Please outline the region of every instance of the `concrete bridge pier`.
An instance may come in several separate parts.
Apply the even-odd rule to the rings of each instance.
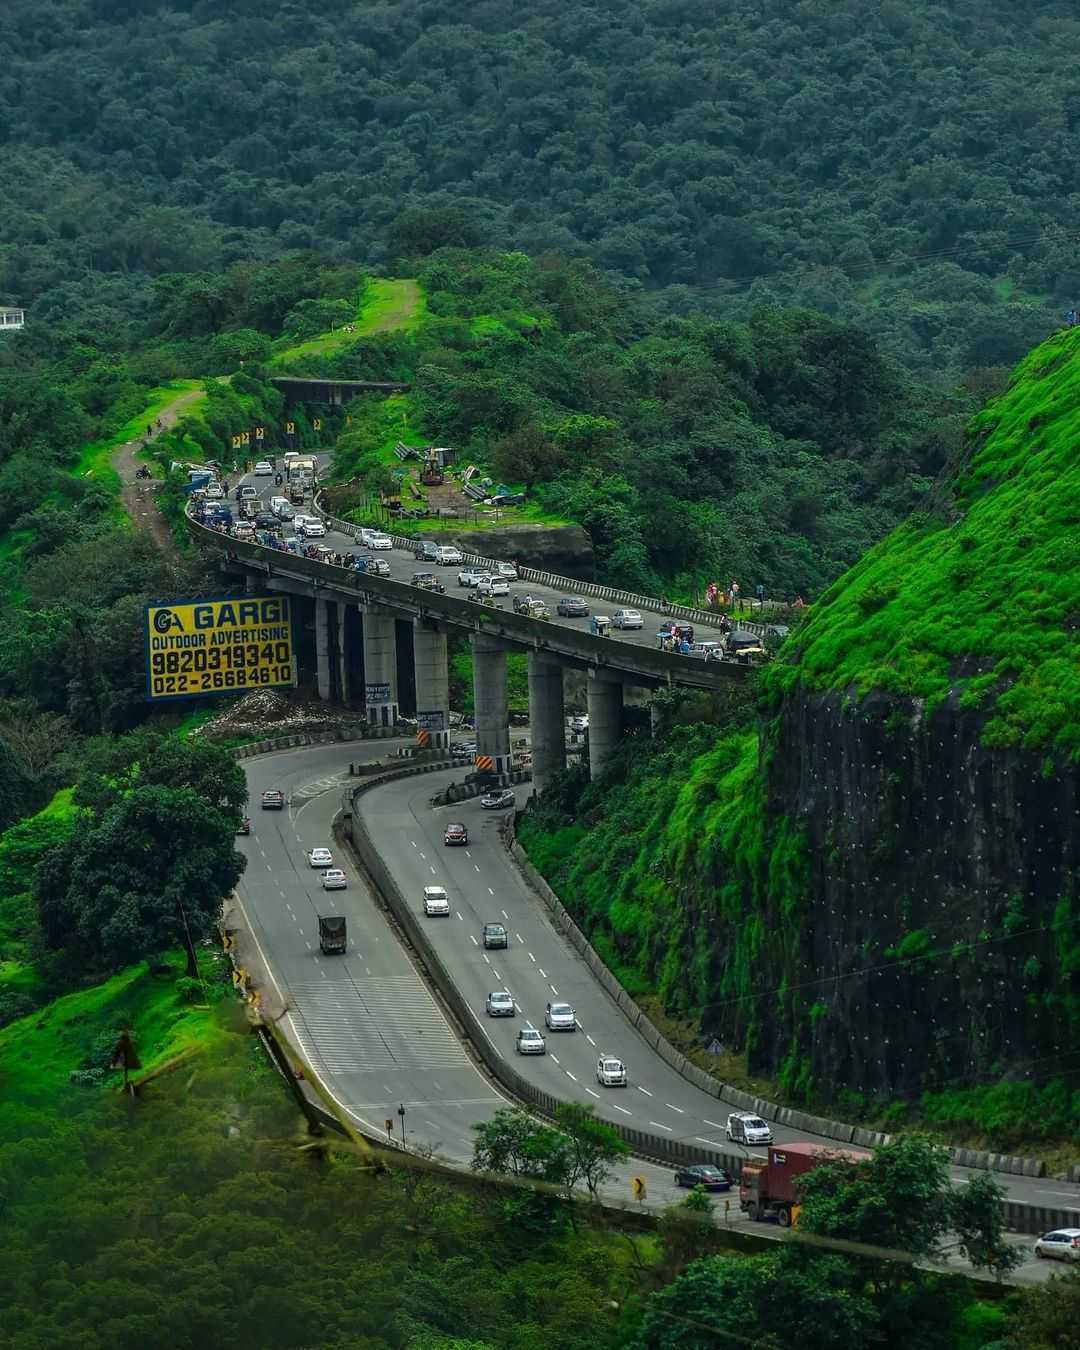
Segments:
[[[538,794],[543,792],[554,774],[566,767],[563,667],[557,660],[534,651],[528,654],[528,686],[533,764],[532,777],[534,791]]]
[[[391,729],[395,724],[398,716],[398,695],[395,623],[393,612],[375,605],[365,605],[362,612],[366,717],[369,724]]]
[[[589,721],[588,740],[590,777],[594,782],[603,774],[606,765],[616,750],[622,734],[623,688],[621,681],[590,667],[587,684],[587,705]]]
[[[413,637],[416,695],[417,743],[421,749],[450,750],[447,635],[432,619],[416,618],[413,625]]]
[[[315,599],[315,641],[317,676],[317,693],[320,700],[327,701],[331,698],[331,660],[329,630],[329,607],[333,602],[320,598]]]
[[[506,665],[506,649],[500,641],[477,631],[472,638],[474,677],[474,700],[477,747],[475,765],[478,772],[506,776],[511,770],[511,760]]]

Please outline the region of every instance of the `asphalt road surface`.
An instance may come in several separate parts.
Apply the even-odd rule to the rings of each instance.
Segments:
[[[330,828],[349,782],[348,763],[384,755],[394,742],[306,747],[246,761],[253,832],[236,842],[249,859],[237,896],[286,1013],[291,1033],[339,1105],[376,1134],[392,1119],[397,1140],[403,1105],[408,1143],[460,1164],[472,1157],[472,1125],[487,1119],[507,1101],[473,1062],[347,857],[341,857]],[[497,813],[482,812],[476,801],[432,811],[429,798],[452,774],[430,774],[387,785],[361,797],[362,814],[398,883],[419,908],[423,885],[442,884],[451,897],[451,918],[424,920],[452,974],[475,1008],[484,1034],[524,1072],[556,1094],[592,1105],[601,1116],[680,1138],[720,1145],[725,1107],[679,1078],[647,1046],[548,921],[546,910],[524,884],[497,840]],[[580,1025],[574,1033],[549,1033],[547,1056],[515,1056],[514,1039],[520,1026],[542,1027],[545,1002],[558,997],[574,1004]],[[633,1176],[645,1177],[649,1207],[679,1200],[670,1169],[632,1159],[620,1167],[609,1193],[628,1201]],[[1057,1207],[1076,1200],[1076,1190],[1058,1182],[1003,1176],[1001,1181],[1016,1198]],[[317,917],[321,913],[347,916],[350,943],[345,957],[322,956],[318,949]],[[324,892],[305,852],[316,846],[329,847],[350,878],[345,891]],[[606,1090],[595,1082],[595,1061],[601,1051],[617,1054],[629,1065],[630,1086]],[[486,993],[509,987],[521,1011],[514,1019],[487,1019],[483,1011]],[[513,935],[509,952],[483,952],[479,939],[484,921],[504,921]],[[469,826],[469,848],[445,848],[443,829],[453,819]],[[270,786],[284,790],[289,805],[282,811],[261,811],[257,795]],[[1054,1268],[1032,1260],[1016,1276],[1024,1282],[1046,1279]],[[728,1223],[747,1223],[732,1196]],[[776,1126],[778,1139],[796,1137]],[[958,1182],[970,1174],[956,1168]],[[1031,1239],[1016,1239],[1028,1251]]]
[[[458,585],[459,565],[444,566],[416,561],[410,550],[373,551],[365,549],[349,536],[329,529],[325,537],[309,541],[341,553],[355,553],[385,560],[389,564],[391,579],[410,584],[417,571],[435,572],[449,594],[466,599],[471,590]],[[590,617],[566,618],[557,616],[556,605],[563,596],[576,594],[571,585],[564,591],[532,583],[510,582],[510,595],[495,598],[496,606],[511,610],[514,596],[527,594],[543,599],[549,608],[552,622],[584,632],[590,631]],[[665,616],[657,611],[642,610],[645,626],[639,630],[609,630],[609,637],[614,641],[649,647],[657,646],[657,631]],[[274,485],[273,477],[248,475],[236,480],[230,479],[229,505],[236,511],[235,488],[250,484],[258,489],[261,503],[268,507],[270,497],[283,494],[286,489]],[[610,618],[621,606],[617,603],[584,596],[590,607],[590,614],[605,614]],[[696,624],[694,628],[696,640],[719,640],[724,636],[719,627]],[[299,514],[314,514],[309,501],[307,506],[295,508]],[[290,538],[293,532],[291,524],[285,524],[283,537]],[[476,547],[482,547],[482,536],[477,536]]]

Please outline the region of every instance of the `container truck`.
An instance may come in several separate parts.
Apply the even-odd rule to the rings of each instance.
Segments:
[[[767,1159],[753,1158],[743,1163],[739,1186],[740,1207],[751,1220],[759,1220],[775,1214],[780,1227],[791,1227],[792,1211],[799,1203],[797,1181],[817,1166],[831,1162],[868,1162],[872,1156],[868,1151],[842,1148],[809,1142],[769,1146]]]

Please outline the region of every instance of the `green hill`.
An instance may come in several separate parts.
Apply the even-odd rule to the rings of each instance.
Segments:
[[[988,715],[983,744],[1038,746],[1080,755],[1080,409],[1080,331],[1060,332],[1031,353],[1016,370],[1007,391],[972,420],[970,448],[960,469],[926,512],[901,526],[844,575],[817,602],[774,684],[788,690],[796,680],[809,688],[881,689],[925,699],[930,707],[951,695]]]

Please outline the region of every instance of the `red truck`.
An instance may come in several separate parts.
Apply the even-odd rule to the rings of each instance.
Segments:
[[[743,1163],[739,1186],[740,1207],[752,1221],[775,1214],[780,1227],[791,1227],[793,1208],[798,1205],[797,1180],[820,1164],[834,1161],[855,1162],[869,1161],[872,1155],[865,1150],[847,1149],[809,1142],[798,1142],[785,1145],[769,1146],[767,1160],[754,1159]]]

